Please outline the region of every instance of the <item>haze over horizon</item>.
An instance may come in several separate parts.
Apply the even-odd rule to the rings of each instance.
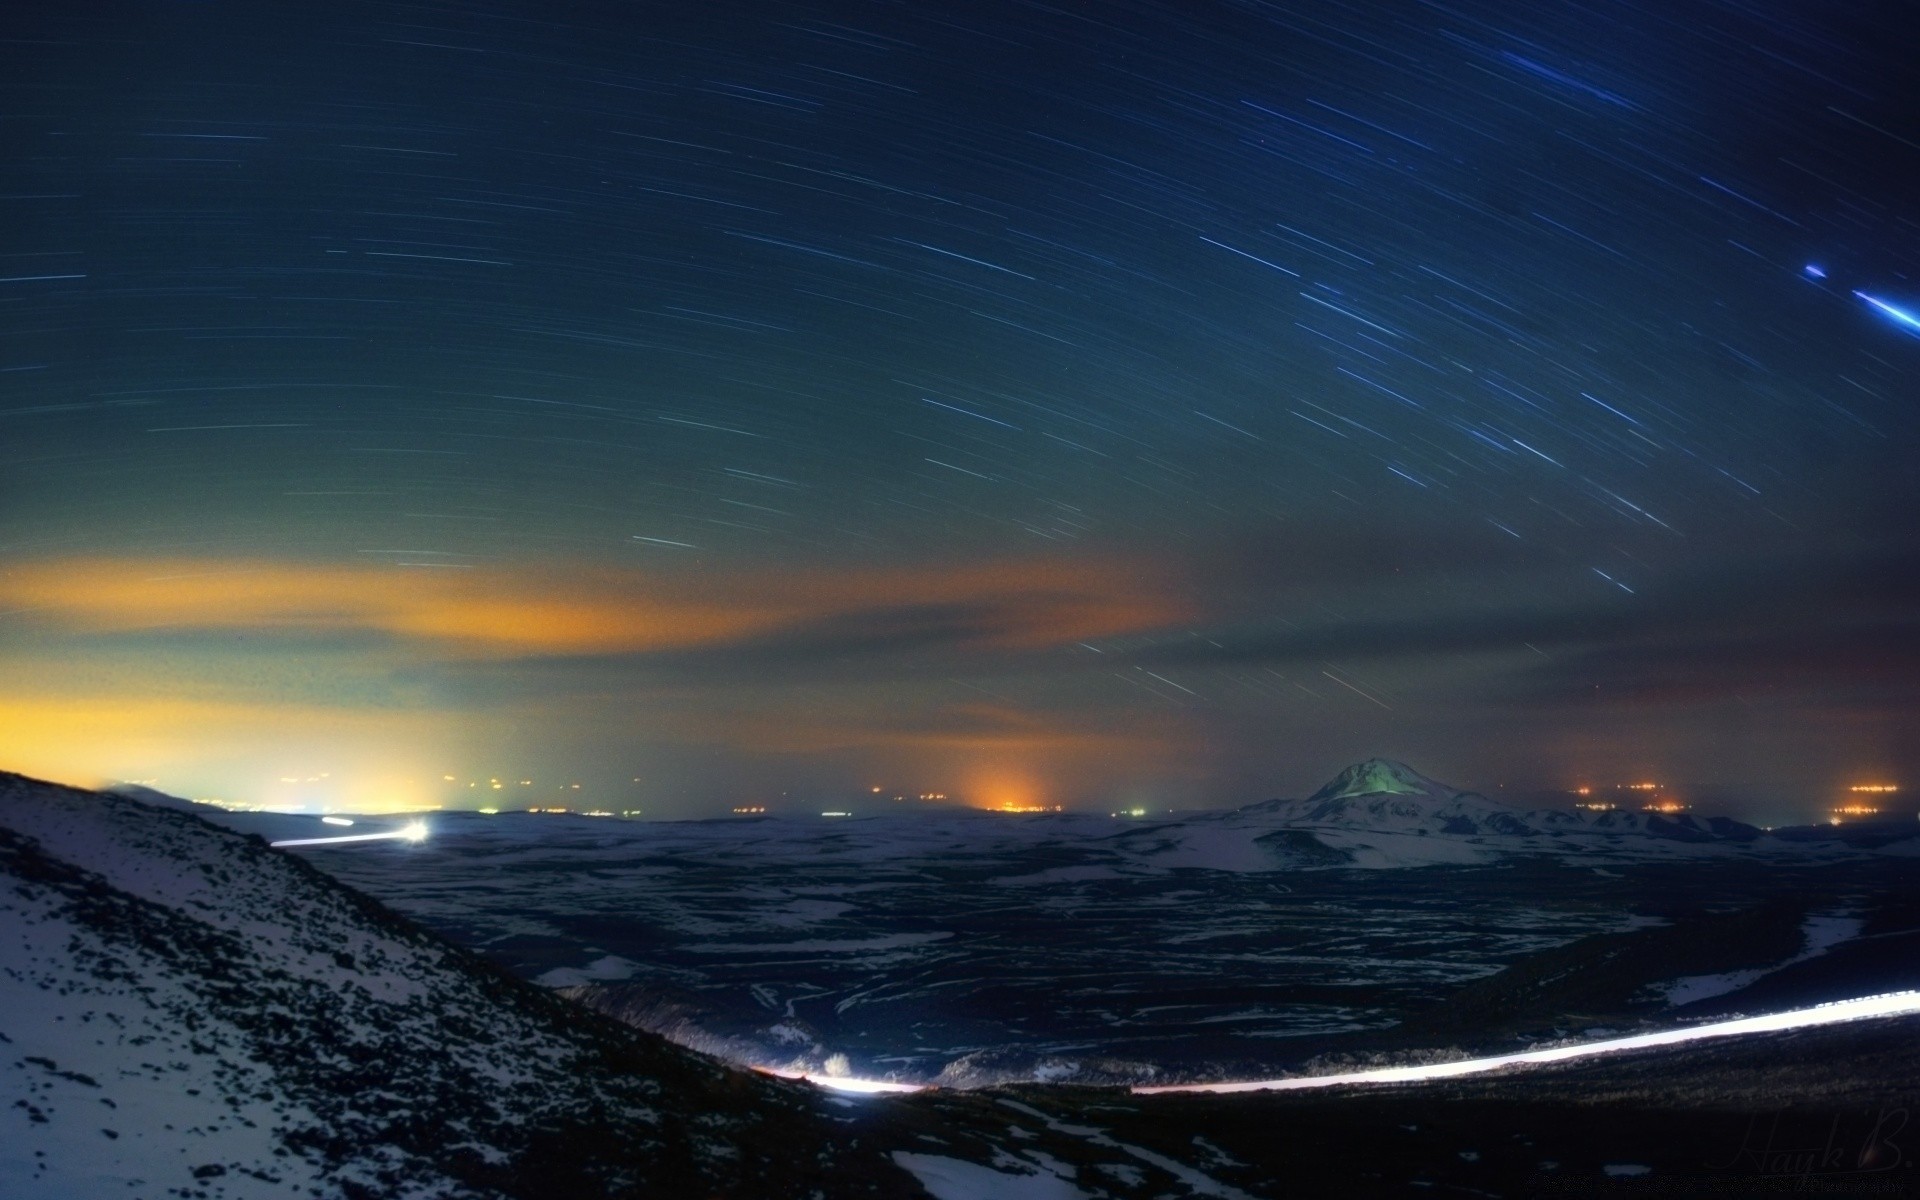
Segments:
[[[1903,13],[1645,4],[1108,5],[721,2],[682,9],[349,3],[299,13],[221,1],[23,12],[0,56],[8,135],[0,260],[0,767],[74,782],[141,780],[177,794],[378,809],[512,797],[551,803],[577,783],[598,807],[709,816],[739,805],[939,790],[985,805],[1221,807],[1310,792],[1347,764],[1378,754],[1483,793],[1657,779],[1747,820],[1815,819],[1854,783],[1915,784],[1920,764],[1920,223],[1920,112]]]

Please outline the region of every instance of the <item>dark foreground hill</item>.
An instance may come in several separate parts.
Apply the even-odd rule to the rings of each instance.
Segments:
[[[733,1070],[593,1014],[453,948],[292,857],[185,813],[0,774],[0,1193],[9,1197],[162,1196],[913,1196],[918,1185],[877,1149],[836,1133],[833,1105],[811,1089]]]

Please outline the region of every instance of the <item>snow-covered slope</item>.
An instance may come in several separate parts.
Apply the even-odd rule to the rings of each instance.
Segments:
[[[0,774],[0,1194],[10,1197],[168,1196],[231,1197],[310,1195],[361,1197],[624,1195],[914,1195],[913,1183],[891,1163],[838,1145],[811,1091],[733,1071],[583,1011],[439,941],[290,856],[186,813]]]
[[[1160,865],[1242,870],[1321,867],[1385,868],[1424,865],[1485,863],[1509,854],[1552,854],[1615,859],[1727,853],[1739,849],[1793,853],[1802,852],[1763,836],[1760,830],[1728,819],[1622,811],[1590,813],[1520,809],[1434,781],[1402,763],[1376,757],[1350,767],[1306,799],[1265,801],[1230,812],[1132,832],[1118,841],[1137,857]]]

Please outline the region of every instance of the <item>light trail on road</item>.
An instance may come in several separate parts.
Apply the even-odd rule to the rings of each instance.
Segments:
[[[925,1090],[930,1085],[925,1085],[866,1079],[844,1076],[822,1075],[763,1067],[754,1067],[757,1072],[791,1080],[804,1081],[829,1090],[858,1094],[910,1093]]]
[[[1291,1077],[1243,1082],[1132,1087],[1134,1095],[1182,1092],[1228,1093],[1422,1081],[1489,1072],[1508,1066],[1558,1062],[1646,1048],[1676,1045],[1695,1041],[1806,1028],[1863,1019],[1920,1013],[1920,991],[1909,990],[1834,1002],[1818,1006],[1626,1037],[1481,1058],[1320,1076]]]
[[[417,842],[425,840],[428,835],[428,828],[424,822],[415,821],[399,829],[375,833],[284,840],[268,843],[273,848],[362,842],[380,840],[402,840]]]
[[[1138,1086],[1130,1088],[1132,1094],[1199,1093],[1218,1094],[1414,1082],[1484,1073],[1515,1065],[1555,1063],[1639,1049],[1654,1048],[1704,1040],[1831,1025],[1856,1020],[1920,1014],[1920,991],[1908,990],[1832,1002],[1811,1007],[1625,1037],[1487,1057],[1319,1076],[1300,1076],[1239,1082]],[[917,1092],[932,1086],[757,1067],[761,1073],[808,1082],[832,1091],[866,1095]]]

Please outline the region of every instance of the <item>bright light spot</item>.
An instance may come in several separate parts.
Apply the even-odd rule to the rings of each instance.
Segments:
[[[1823,268],[1815,264],[1806,264],[1804,269],[1806,274],[1813,278],[1820,279],[1826,278],[1826,273]]]
[[[321,819],[324,824],[345,827],[351,827],[355,823],[350,819],[341,817],[329,816],[323,816]]]
[[[1267,1090],[1287,1090],[1376,1083],[1411,1082],[1488,1072],[1512,1065],[1557,1062],[1631,1050],[1724,1037],[1787,1030],[1863,1019],[1920,1013],[1920,992],[1911,990],[1840,1001],[1813,1007],[1627,1037],[1484,1058],[1320,1076],[1296,1077],[1234,1083],[1133,1087],[1134,1093],[1189,1092],[1228,1093]]]
[[[1920,318],[1910,312],[1860,291],[1855,291],[1853,294],[1900,325],[1906,328],[1909,332],[1920,333]]]
[[[861,1094],[907,1093],[925,1090],[925,1085],[863,1079],[844,1076],[823,1075],[756,1066],[755,1071],[782,1078],[807,1082],[833,1091]]]

